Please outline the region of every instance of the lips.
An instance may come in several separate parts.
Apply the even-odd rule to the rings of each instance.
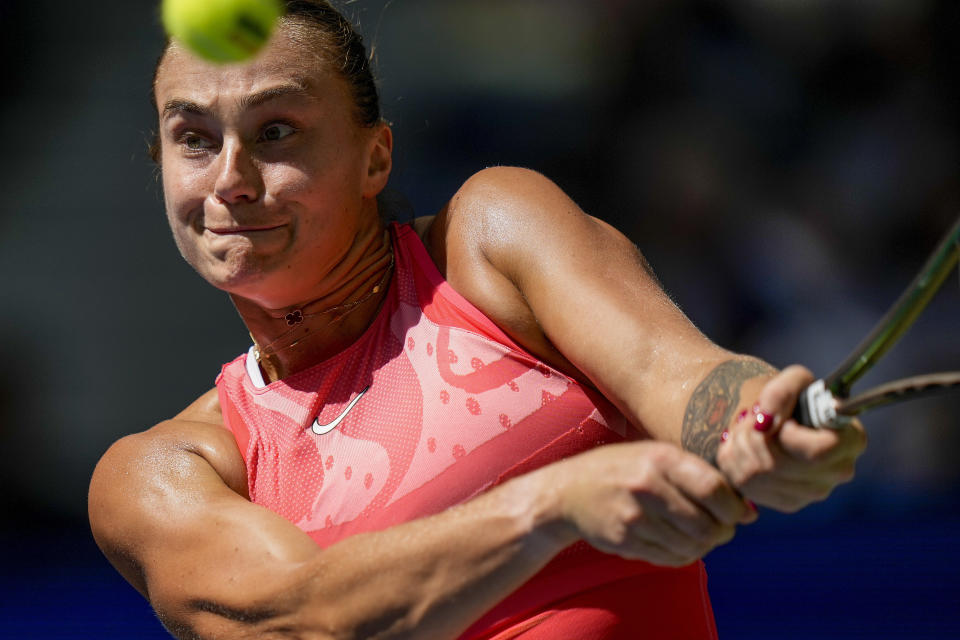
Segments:
[[[273,224],[271,225],[244,225],[217,227],[206,227],[206,230],[217,235],[231,235],[253,233],[271,231],[286,226],[282,224]]]

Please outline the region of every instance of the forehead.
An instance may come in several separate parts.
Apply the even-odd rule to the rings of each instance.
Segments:
[[[239,98],[278,86],[302,86],[307,94],[326,97],[335,94],[347,99],[348,92],[345,81],[332,71],[317,52],[294,41],[281,29],[254,60],[243,64],[218,65],[199,58],[175,41],[168,48],[157,70],[154,88],[157,106],[162,105],[172,98],[187,99],[206,105],[213,105],[224,99]]]

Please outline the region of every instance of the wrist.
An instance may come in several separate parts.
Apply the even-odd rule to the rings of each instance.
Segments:
[[[681,441],[684,449],[714,464],[724,430],[732,430],[738,415],[745,408],[751,407],[756,403],[762,388],[775,373],[773,368],[759,360],[738,357],[723,362],[712,369],[700,382],[689,398],[685,411],[681,433]]]
[[[580,539],[577,528],[568,516],[565,504],[570,482],[570,475],[566,472],[566,464],[561,461],[546,466],[517,478],[510,483],[516,483],[514,490],[519,497],[512,502],[516,505],[521,505],[526,527],[532,540],[552,548],[554,553],[572,544]]]

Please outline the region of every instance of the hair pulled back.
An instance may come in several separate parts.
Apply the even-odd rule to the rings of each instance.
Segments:
[[[379,123],[381,117],[378,92],[370,66],[370,62],[362,38],[350,22],[326,0],[286,0],[286,14],[281,19],[281,25],[287,28],[292,38],[307,46],[314,44],[314,50],[320,53],[322,60],[339,73],[351,88],[359,124],[368,127]]]
[[[379,94],[362,38],[351,22],[342,15],[328,0],[285,0],[285,14],[279,19],[278,30],[283,29],[292,40],[318,56],[318,60],[340,75],[349,85],[354,104],[357,123],[364,127],[372,127],[381,121]],[[149,149],[151,157],[159,164],[160,160],[160,147],[158,138],[155,134]],[[168,37],[154,71],[154,86],[161,63],[172,42]]]

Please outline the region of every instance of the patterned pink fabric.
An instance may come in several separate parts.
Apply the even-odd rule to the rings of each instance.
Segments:
[[[247,374],[244,355],[225,365],[217,381],[225,422],[234,433],[246,461],[251,500],[284,516],[325,547],[352,534],[377,530],[436,513],[468,499],[513,476],[601,444],[636,437],[624,418],[602,397],[527,354],[444,280],[410,226],[391,226],[397,266],[382,311],[365,333],[345,351],[307,370],[258,389]],[[643,575],[644,585],[659,584],[651,575],[666,574],[690,593],[678,592],[686,617],[694,616],[708,632],[713,626],[701,563],[677,571],[607,556],[576,544],[471,629],[464,638],[521,637],[490,635],[492,628],[509,631],[518,615],[525,630],[531,617],[544,613],[544,606],[609,582]],[[310,426],[328,424],[343,418],[332,430],[317,436]],[[616,612],[612,618],[630,624],[623,612]]]

